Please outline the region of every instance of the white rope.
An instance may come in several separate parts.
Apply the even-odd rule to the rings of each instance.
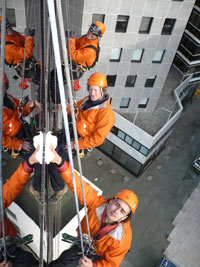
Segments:
[[[82,231],[80,221],[79,208],[77,194],[75,178],[74,171],[74,166],[72,157],[71,146],[69,131],[69,127],[67,113],[66,108],[64,87],[62,71],[61,66],[61,61],[59,45],[58,40],[58,35],[56,21],[55,13],[54,0],[47,0],[51,30],[52,33],[53,45],[55,57],[57,72],[59,88],[60,96],[61,100],[63,117],[66,137],[68,149],[69,158],[72,176],[73,185],[74,189],[74,195],[76,207],[78,222],[80,235],[82,252],[84,257],[83,239],[82,236]],[[68,86],[71,86],[69,77],[69,73],[67,73],[67,76]]]

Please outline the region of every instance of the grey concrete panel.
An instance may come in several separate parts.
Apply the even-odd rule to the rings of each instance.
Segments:
[[[108,47],[99,46],[101,47],[100,51],[99,60],[101,62],[108,62],[111,54],[111,48],[106,48]]]
[[[151,17],[153,17],[155,13],[155,12],[158,2],[157,0],[152,0],[150,1],[146,1],[146,3],[144,9],[144,16]]]
[[[25,0],[16,0],[18,1],[14,0],[16,1],[12,0],[14,1],[7,1],[9,2],[13,2],[15,10],[16,9],[24,9],[25,4],[24,1]]]
[[[117,71],[118,75],[123,74],[121,75],[125,74],[123,75],[128,75],[129,71],[129,68],[131,63],[128,63],[122,62],[119,64],[118,73]]]
[[[176,51],[179,45],[180,41],[182,37],[183,36],[176,36],[172,35],[169,40],[169,42],[167,48],[168,49],[174,51]]]
[[[145,34],[138,34],[137,37],[135,48],[141,48],[142,49],[146,47],[147,39],[147,35]]]
[[[164,23],[163,18],[158,18],[154,17],[153,20],[152,27],[151,25],[150,37],[151,35],[151,34],[155,34],[160,35],[162,30],[163,24]]]
[[[153,49],[155,50],[157,46],[160,39],[160,36],[155,34],[153,35],[154,34],[150,34],[146,45],[146,49]]]
[[[166,15],[166,17],[171,18],[177,18],[179,14],[180,9],[182,5],[182,3],[177,1],[178,2],[174,1],[171,1],[171,4]]]
[[[106,10],[106,14],[109,15],[115,14],[119,14],[119,12],[120,0],[109,0],[108,2],[107,0]]]
[[[166,76],[157,76],[154,84],[155,87],[159,87],[162,88],[165,82],[166,78]]]
[[[140,66],[138,73],[138,75],[143,75],[148,76],[149,71],[151,64],[149,63],[141,63]]]
[[[173,34],[176,35],[181,35],[181,37],[185,29],[187,22],[187,20],[185,20],[179,19],[178,21],[177,19],[175,26],[173,30]]]
[[[15,10],[16,18],[16,25],[19,29],[19,27],[23,28],[24,27],[25,29],[26,25],[25,12],[23,9],[17,9]]]
[[[138,72],[140,65],[140,63],[132,62],[130,66],[129,73],[129,74],[134,75],[136,75]]]
[[[123,98],[121,97],[123,97],[124,87],[121,87],[115,86],[113,93],[114,98],[117,97]]]
[[[117,62],[110,62],[109,64],[108,71],[108,75],[117,75],[119,66],[120,64]]]
[[[128,0],[124,1],[121,1],[119,9],[120,14],[124,14],[129,15],[131,11],[132,4],[134,4],[132,0]]]
[[[124,47],[126,48],[130,48],[128,49],[135,48],[133,47],[137,44],[135,43],[138,42],[138,35],[133,33],[125,33],[127,34],[123,37],[125,37],[123,41],[124,41]]]
[[[157,75],[160,68],[160,64],[158,63],[152,63],[148,74],[149,76],[153,76]]]
[[[194,5],[193,2],[185,2],[185,0],[182,4],[182,6],[179,13],[178,18],[181,19],[187,20],[189,17],[191,13],[192,9]]]
[[[117,75],[115,86],[118,87],[125,87],[126,79],[127,76],[123,75]]]
[[[85,0],[84,1],[84,12],[88,13],[92,13],[90,14],[95,13],[93,11],[94,9],[95,1]],[[71,1],[72,3],[74,2],[72,1]]]
[[[134,2],[132,6],[131,15],[135,16],[139,16],[140,17],[143,15],[144,7],[146,0],[141,0],[143,1],[139,0],[134,0]]]
[[[106,28],[106,32],[109,32],[110,35],[110,31],[113,31],[114,33],[115,30],[117,18],[117,15],[108,15],[106,14],[104,23],[105,23]]]
[[[156,9],[155,16],[157,18],[163,18],[163,24],[164,22],[164,18],[165,18],[167,13],[170,6],[171,1],[165,0],[161,0],[163,1],[159,1]]]
[[[141,98],[142,96],[144,87],[135,86],[133,89],[132,94],[131,92],[131,97],[136,98]]]
[[[142,98],[146,98],[150,97],[152,92],[152,88],[145,88],[143,89]]]
[[[100,47],[110,47],[110,49],[113,45],[114,35],[116,33],[112,32],[105,32],[100,42]]]
[[[123,47],[124,40],[126,36],[126,33],[122,33],[116,32],[115,31],[113,41],[113,45],[112,47],[120,48]]]
[[[132,55],[133,51],[134,50],[130,49],[123,48],[123,50],[121,56],[120,62],[130,62],[131,60]]]
[[[105,14],[106,12],[107,2],[108,2],[107,0],[103,0],[99,1],[100,0],[94,0],[94,6],[93,13],[101,14]]]
[[[97,72],[106,73],[104,74],[108,73],[108,69],[109,63],[103,62],[97,62],[96,66],[96,70]]]
[[[162,88],[153,87],[151,91],[151,93],[150,97],[152,97],[158,99],[161,93],[162,89]]]
[[[158,75],[163,76],[167,76],[168,73],[170,69],[171,65],[172,64],[164,64],[164,63],[160,65],[160,69],[159,70]]]
[[[172,62],[174,57],[176,53],[177,52],[173,51],[166,50],[165,53],[162,63],[167,63],[171,64],[171,62]]]
[[[123,97],[131,97],[132,93],[134,89],[134,87],[125,87]]]
[[[142,60],[142,63],[152,63],[153,55],[154,57],[155,50],[149,49],[145,49]]]
[[[161,34],[160,39],[158,43],[157,49],[166,49],[169,41],[170,37],[169,35],[162,35]]]
[[[137,78],[135,85],[135,86],[144,87],[145,82],[147,77],[146,75],[140,76],[142,75],[138,75]]]

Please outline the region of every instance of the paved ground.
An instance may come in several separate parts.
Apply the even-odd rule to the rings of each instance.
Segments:
[[[135,191],[139,198],[139,206],[132,220],[133,236],[133,240],[131,250],[126,256],[120,267],[153,267],[158,259],[162,256],[169,243],[167,239],[174,227],[172,223],[174,219],[200,181],[200,176],[197,175],[191,167],[192,161],[200,151],[200,142],[199,138],[200,126],[199,122],[200,106],[200,99],[198,99],[183,112],[167,144],[166,148],[141,177],[138,179],[116,164],[96,149],[82,160],[83,174],[100,188],[104,191],[104,195],[109,197],[124,188],[127,188]],[[18,165],[18,160],[9,160],[9,165],[3,168],[3,172],[4,178],[8,178],[12,172]],[[66,208],[66,201],[62,200],[62,206]],[[102,162],[101,167],[97,163],[100,158]],[[28,189],[24,194],[27,200]]]
[[[167,238],[174,227],[172,223],[174,219],[186,201],[198,184],[200,180],[200,176],[195,173],[191,166],[192,161],[200,152],[200,141],[199,137],[200,127],[199,123],[200,105],[200,99],[198,99],[184,111],[173,132],[167,144],[166,148],[142,176],[138,179],[131,175],[97,150],[95,150],[82,160],[83,170],[84,175],[89,178],[103,190],[105,196],[109,195],[111,196],[122,188],[128,188],[133,190],[138,194],[139,200],[139,206],[132,220],[133,232],[134,233],[131,251],[127,255],[121,266],[126,267],[132,266],[137,267],[153,267],[158,259],[162,256],[168,244]],[[103,164],[101,166],[97,165],[97,159],[101,159]],[[110,173],[113,168],[117,172],[114,174]],[[96,182],[94,177],[99,177]]]

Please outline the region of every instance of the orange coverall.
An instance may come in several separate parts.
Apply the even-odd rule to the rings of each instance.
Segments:
[[[107,267],[112,266],[119,267],[125,255],[128,251],[130,249],[132,237],[132,232],[130,222],[123,224],[119,223],[117,227],[109,233],[105,235],[99,240],[94,240],[94,246],[96,254],[104,258],[93,263],[93,267]],[[90,184],[84,182],[84,189],[88,211],[88,218],[91,237],[95,236],[96,232],[100,229],[101,217],[105,209],[107,204],[107,200],[102,196],[98,196],[96,191],[92,188]],[[66,162],[58,169],[63,179],[67,184],[71,191],[74,192],[73,187],[70,165]],[[78,174],[75,172],[76,185],[78,198],[81,204],[84,205],[83,200],[80,178]],[[82,232],[88,234],[87,230],[87,226],[85,216],[81,223],[82,228]]]
[[[23,189],[23,188],[25,184],[28,181],[31,171],[32,173],[32,169],[28,166],[26,162],[22,163],[21,163],[17,170],[15,172],[8,180],[3,186],[3,205],[5,210],[9,205],[10,205]],[[15,236],[17,235],[17,231],[10,221],[9,221],[7,217],[5,217],[5,231],[6,236]]]
[[[94,147],[101,145],[108,134],[115,123],[115,117],[114,113],[110,104],[110,98],[108,98],[108,100],[97,106],[92,107],[84,111],[83,112],[82,107],[84,107],[84,103],[88,100],[88,96],[81,100],[77,103],[78,113],[76,122],[77,132],[82,137],[78,139],[79,145],[79,150]],[[70,111],[69,109],[69,113],[70,115]],[[75,140],[74,143],[75,145]]]
[[[3,111],[3,133],[2,144],[3,148],[5,148],[17,150],[21,150],[21,148],[23,144],[23,140],[21,140],[14,137],[17,135],[21,128],[21,124],[20,117],[18,110],[19,104],[20,101],[16,98],[11,95],[6,95],[10,98],[13,103],[12,104],[14,108],[13,110],[8,108],[4,106]],[[29,108],[29,106],[27,105],[23,107],[23,110],[22,117],[25,117],[29,115],[33,110],[36,106],[35,104],[33,108]]]
[[[86,46],[91,45],[96,46],[94,47],[98,48],[98,39],[96,40],[90,40],[84,35],[78,38],[74,38],[70,40],[70,44],[71,56],[73,62],[83,66],[84,67],[91,67],[93,64],[96,58],[96,52],[95,50],[91,48],[87,48]]]
[[[7,35],[5,41],[6,42],[11,42],[15,44],[9,44],[5,45],[5,60],[8,65],[16,64],[20,62],[23,62],[24,58],[25,47],[25,36],[18,33],[19,32],[14,32],[13,35]],[[33,38],[30,36],[26,36],[27,40],[26,41],[26,60],[32,57],[33,55],[33,46],[34,46],[33,42]]]

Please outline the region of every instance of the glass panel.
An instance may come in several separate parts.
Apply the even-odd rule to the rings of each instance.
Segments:
[[[135,85],[136,77],[138,76],[134,75],[128,75],[127,78],[125,86],[128,87],[133,87]]]
[[[150,17],[142,17],[142,19],[139,30],[139,33],[149,33],[152,22],[152,19],[154,18]]]
[[[11,25],[12,27],[16,27],[16,20],[15,13],[15,9],[13,9],[7,8],[6,11],[6,17]],[[0,9],[0,14],[1,12],[1,7]]]
[[[157,50],[155,53],[152,61],[155,62],[159,62],[159,64],[162,60],[164,54],[164,50]]]
[[[122,49],[120,48],[112,48],[111,53],[111,55],[110,60],[119,61],[120,60],[121,52]]]
[[[147,155],[149,150],[145,147],[141,145],[140,152],[144,155],[146,156]]]
[[[152,77],[148,77],[145,83],[145,87],[153,87],[154,85],[154,81],[155,83],[156,76],[150,76]]]
[[[115,86],[116,76],[117,75],[107,75],[107,80],[108,86],[113,87]]]
[[[132,146],[133,147],[137,150],[139,150],[141,145],[141,144],[135,140],[134,139]]]
[[[128,108],[130,100],[130,98],[123,98],[121,99],[120,108]]]
[[[147,104],[149,100],[149,98],[145,98],[141,99],[139,103],[138,108],[146,108]]]
[[[166,18],[165,20],[161,34],[166,35],[170,35],[172,31],[176,21],[176,19]]]
[[[125,137],[125,133],[120,130],[119,130],[117,135],[120,139],[124,140]]]
[[[132,144],[133,140],[133,138],[129,137],[131,136],[126,135],[125,140],[125,142],[129,144],[130,146]]]
[[[108,155],[112,155],[112,153],[114,145],[106,139],[105,139],[103,143],[103,145],[102,143],[100,147],[99,145],[100,149],[101,149],[107,153]]]
[[[126,32],[127,27],[129,18],[129,16],[124,16],[118,15],[117,20],[115,31],[116,32]]]
[[[105,15],[103,14],[93,14],[92,21],[92,23],[98,21],[100,21],[104,23]]]
[[[141,49],[135,49],[133,52],[133,54],[131,60],[134,61],[140,62],[142,58],[143,52],[145,50]]]

